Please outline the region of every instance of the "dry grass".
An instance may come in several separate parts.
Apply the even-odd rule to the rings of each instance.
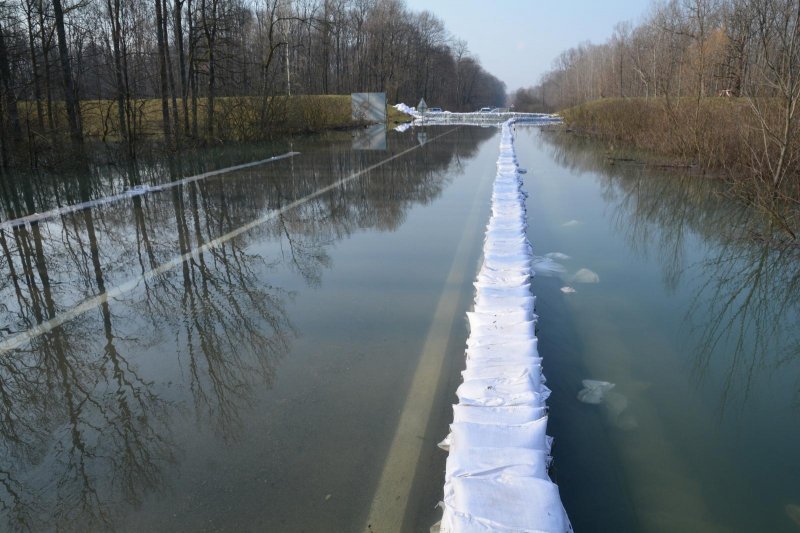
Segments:
[[[747,168],[750,162],[746,144],[753,141],[755,123],[748,101],[736,98],[704,98],[698,103],[697,99],[685,98],[668,100],[661,98],[599,99],[562,111],[561,115],[568,126],[576,131],[671,158],[680,163],[696,164],[708,169],[721,168]]]
[[[257,139],[277,134],[311,132],[334,129],[344,129],[360,125],[351,119],[351,99],[349,95],[305,95],[289,97],[278,96],[265,99],[256,97],[219,97],[215,99],[215,110],[214,137],[229,140]],[[119,136],[117,104],[115,100],[83,100],[81,104],[82,125],[85,137],[106,140],[117,140]],[[132,101],[134,132],[137,137],[157,137],[163,135],[161,99],[140,99]],[[36,129],[36,105],[31,102],[19,102],[19,111],[23,122],[31,132]],[[207,102],[205,98],[198,99],[197,129],[201,136],[206,129]],[[63,102],[54,102],[56,130],[65,131],[67,122]],[[391,105],[388,109],[387,123],[407,122],[411,118],[397,111]],[[177,104],[182,123],[182,100],[178,99]]]
[[[561,114],[568,127],[581,134],[586,134],[606,140],[612,149],[640,148],[658,158],[665,158],[672,164],[690,164],[723,177],[730,182],[733,195],[765,211],[795,243],[800,236],[800,214],[800,135],[794,135],[789,142],[782,174],[775,174],[781,146],[764,133],[755,110],[756,106],[761,117],[774,132],[779,132],[784,117],[779,101],[772,99],[753,101],[743,98],[721,98],[695,99],[602,99],[564,110]],[[800,127],[795,121],[793,131],[797,132]]]

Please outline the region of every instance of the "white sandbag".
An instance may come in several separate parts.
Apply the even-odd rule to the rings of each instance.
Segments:
[[[500,475],[495,477],[455,477],[451,479],[453,496],[443,504],[453,512],[449,517],[450,523],[442,522],[443,531],[464,533],[481,531],[510,532],[550,532],[557,533],[573,531],[561,503],[558,487],[550,481],[529,477],[505,476]]]
[[[490,380],[474,379],[463,383],[457,389],[456,394],[461,404],[466,405],[496,407],[503,406],[528,405],[538,407],[543,406],[551,391],[545,386],[540,384],[538,391],[533,383],[517,382],[510,380],[491,380],[495,382],[490,384]]]
[[[541,365],[533,362],[526,363],[512,364],[482,363],[477,361],[468,368],[462,371],[462,376],[465,382],[469,380],[497,378],[506,379],[515,379],[528,378],[533,382],[535,391],[541,391],[540,387],[542,383],[541,376],[542,369]]]
[[[487,241],[482,248],[484,254],[488,254],[510,256],[518,256],[524,258],[533,258],[532,247],[526,242],[515,243],[503,242]]]
[[[484,336],[471,335],[467,341],[467,346],[472,347],[492,345],[505,345],[509,343],[517,342],[526,340],[530,337],[527,335],[482,335]]]
[[[480,306],[480,298],[494,299],[495,298],[522,297],[527,297],[531,295],[530,290],[530,283],[526,283],[515,287],[496,287],[482,286],[476,283],[475,285],[477,294],[476,299],[476,304]]]
[[[493,268],[484,263],[479,272],[479,276],[495,277],[508,276],[531,276],[532,274],[529,268],[511,269],[513,268]]]
[[[496,233],[488,235],[484,242],[484,249],[489,248],[491,249],[501,247],[511,253],[515,250],[527,250],[530,246],[529,242],[524,234],[515,232],[507,231],[505,235]]]
[[[487,407],[453,404],[454,418],[454,422],[493,423],[497,424],[518,425],[527,422],[537,420],[546,415],[548,411],[546,406],[533,406],[529,405],[507,406]]]
[[[527,219],[526,214],[521,213],[514,217],[492,218],[487,225],[487,231],[492,232],[505,230],[506,231],[524,231],[524,229],[527,225]]]
[[[545,416],[537,420],[517,425],[481,424],[466,422],[454,422],[451,426],[451,434],[450,447],[451,451],[462,448],[467,449],[483,447],[520,447],[535,450],[548,451],[546,435],[547,417]]]
[[[529,283],[531,277],[529,273],[506,272],[502,272],[486,270],[482,270],[477,277],[477,283],[492,284],[496,286],[517,286],[525,283]]]
[[[533,358],[540,359],[538,351],[538,339],[534,338],[520,341],[510,342],[498,345],[482,345],[469,347],[466,349],[467,365],[471,359],[481,360],[485,360],[491,358],[505,358],[510,361],[519,359],[523,360]]]
[[[535,320],[517,321],[511,320],[509,314],[495,314],[496,319],[492,322],[475,323],[479,316],[486,316],[483,314],[475,314],[473,313],[470,318],[470,326],[471,336],[498,335],[502,334],[513,335],[525,335],[527,339],[534,335],[535,327]]]
[[[507,311],[512,311],[522,309],[533,311],[535,304],[535,297],[529,297],[492,298],[484,298],[480,301],[476,303],[476,309],[482,312],[486,312],[499,313]]]
[[[504,447],[500,448],[469,448],[459,452],[449,454],[446,464],[446,470],[445,479],[449,480],[455,477],[471,477],[494,476],[501,474],[505,476],[532,477],[540,479],[549,480],[547,470],[549,459],[546,451],[524,448]],[[445,499],[449,499],[448,491],[446,486],[445,493]]]
[[[509,257],[493,254],[485,254],[484,260],[484,264],[490,268],[497,270],[519,270],[523,269],[529,271],[531,270],[532,259],[529,257],[525,258]]]
[[[467,312],[467,315],[471,330],[484,325],[490,325],[498,323],[516,323],[528,321],[532,319],[532,313],[524,308],[512,311],[507,311],[503,313],[486,313],[478,311],[471,312]]]

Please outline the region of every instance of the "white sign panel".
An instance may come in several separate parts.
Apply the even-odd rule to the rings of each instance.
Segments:
[[[355,121],[373,123],[386,122],[386,98],[385,93],[351,93],[352,111],[352,119]]]

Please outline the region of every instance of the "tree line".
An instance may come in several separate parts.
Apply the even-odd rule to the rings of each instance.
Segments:
[[[562,53],[537,86],[517,91],[513,97],[517,108],[531,110],[564,110],[565,120],[581,130],[657,152],[706,169],[718,171],[740,183],[754,181],[764,186],[744,192],[748,200],[773,211],[776,197],[797,206],[800,197],[800,0],[663,0],[654,3],[640,24],[619,23],[608,40],[600,45],[585,43]],[[786,232],[795,238],[800,216],[795,209],[787,213],[781,209]]]
[[[431,104],[458,110],[504,103],[505,85],[481,66],[464,41],[453,38],[440,20],[427,11],[413,12],[400,0],[8,0],[0,4],[0,137],[4,154],[18,143],[67,131],[75,144],[85,137],[86,109],[92,108],[93,118],[128,144],[143,136],[147,117],[157,115],[165,138],[174,141],[184,138],[217,138],[232,107],[247,107],[247,118],[255,124],[268,125],[282,97],[315,94],[342,94],[365,91],[386,92],[388,100],[414,102],[424,96]]]
[[[736,96],[797,98],[800,93],[800,2],[796,0],[668,0],[653,3],[648,13],[640,23],[620,22],[609,39],[603,44],[584,43],[563,52],[556,58],[550,71],[543,75],[538,85],[517,91],[514,98],[520,105],[548,110],[558,110],[596,99],[614,97],[679,97]]]

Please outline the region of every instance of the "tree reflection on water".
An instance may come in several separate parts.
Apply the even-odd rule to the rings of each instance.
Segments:
[[[610,164],[601,147],[592,141],[555,132],[542,135],[559,165],[575,170],[595,172],[600,177],[604,198],[614,209],[615,228],[624,235],[630,248],[642,256],[655,251],[663,268],[665,286],[674,291],[684,282],[696,291],[685,322],[696,332],[692,363],[698,381],[713,380],[721,384],[719,411],[723,413],[732,401],[736,405],[746,400],[759,373],[773,374],[798,361],[800,354],[800,330],[796,327],[800,316],[800,244],[785,241],[785,232],[757,211],[739,203],[728,194],[724,184],[715,180],[679,172],[667,172],[637,164]],[[697,265],[687,260],[691,240],[696,238],[708,251]],[[795,401],[800,400],[800,381],[794,381]]]
[[[270,281],[281,269],[297,273],[309,286],[319,285],[330,260],[327,248],[360,228],[391,230],[402,224],[408,207],[435,199],[459,169],[460,159],[471,157],[493,130],[462,129],[286,212],[253,229],[206,249],[204,244],[386,157],[379,153],[351,152],[347,143],[308,141],[308,153],[289,161],[178,186],[168,190],[63,215],[57,219],[0,230],[0,341],[28,331],[133,278],[141,279],[134,289],[117,298],[99,298],[99,304],[61,325],[32,336],[22,347],[0,353],[0,510],[10,529],[45,529],[88,530],[113,528],[120,516],[140,503],[145,494],[164,489],[169,465],[180,461],[184,444],[170,429],[177,417],[197,420],[225,439],[236,440],[248,422],[239,415],[258,391],[270,387],[297,334],[286,308],[294,293]],[[133,163],[121,161],[101,170],[89,164],[77,168],[60,181],[50,176],[1,175],[1,206],[7,219],[112,193],[117,187],[162,182],[205,171],[215,161],[198,156]],[[181,255],[188,258],[154,277],[146,274]],[[410,136],[394,138],[395,153],[415,143]]]

